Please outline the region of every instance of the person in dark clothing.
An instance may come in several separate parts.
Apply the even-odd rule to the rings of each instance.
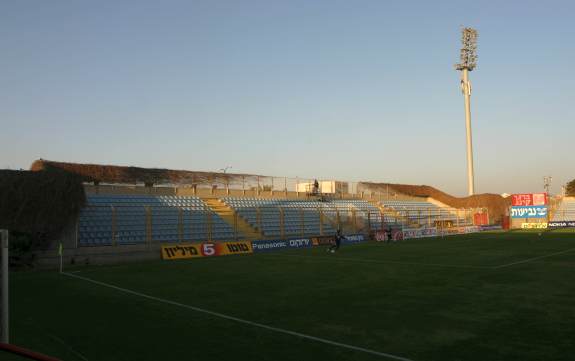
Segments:
[[[315,178],[313,185],[313,194],[318,194],[319,192],[319,182]]]
[[[386,231],[386,234],[387,242],[391,242],[393,240],[392,233],[392,228],[390,227],[388,227]]]
[[[335,251],[339,250],[341,243],[341,241],[345,238],[342,234],[341,229],[338,229],[335,235],[335,237],[334,244],[333,244],[328,248],[328,252],[335,253]]]

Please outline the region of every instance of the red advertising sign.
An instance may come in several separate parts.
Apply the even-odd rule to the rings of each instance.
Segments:
[[[512,194],[512,206],[530,206],[547,205],[547,193],[536,193],[532,194]]]
[[[533,194],[533,205],[536,206],[542,205],[546,205],[548,204],[547,193],[537,193]]]

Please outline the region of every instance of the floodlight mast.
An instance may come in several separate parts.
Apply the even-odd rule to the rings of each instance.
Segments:
[[[470,100],[471,92],[471,82],[469,81],[468,72],[473,70],[475,68],[477,59],[476,51],[477,43],[477,31],[472,28],[462,28],[462,47],[460,53],[460,63],[455,65],[456,69],[462,72],[461,77],[461,89],[464,96],[466,123],[467,160],[468,186],[468,195],[474,195],[474,178],[473,155],[472,138]]]
[[[552,180],[552,177],[550,176],[544,176],[543,178],[544,184],[544,188],[546,193],[549,194],[549,191]]]

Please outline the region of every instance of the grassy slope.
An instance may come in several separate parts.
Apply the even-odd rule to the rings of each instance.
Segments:
[[[346,247],[337,255],[326,254],[323,249],[302,250],[265,255],[228,257],[172,262],[159,262],[111,267],[78,268],[80,275],[152,295],[274,326],[418,360],[569,360],[575,351],[574,337],[575,333],[575,283],[571,280],[575,266],[575,251],[499,269],[492,267],[575,247],[575,234],[546,233],[541,238],[535,233],[488,233],[439,239],[412,240],[391,245],[369,244]],[[12,339],[14,343],[69,360],[81,360],[77,352],[92,360],[149,360],[172,359],[217,360],[373,360],[381,358],[268,331],[126,294],[53,273],[23,272],[12,274]]]

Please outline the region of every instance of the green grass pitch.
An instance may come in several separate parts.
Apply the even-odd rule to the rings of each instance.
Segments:
[[[575,232],[526,232],[516,231],[410,240],[390,244],[368,243],[343,247],[337,254],[328,254],[323,247],[263,254],[106,266],[78,266],[65,270],[72,275],[61,275],[53,271],[13,271],[11,279],[11,341],[15,344],[67,360],[383,360],[402,359],[420,361],[573,360],[575,353]],[[0,354],[2,361],[10,357]]]

